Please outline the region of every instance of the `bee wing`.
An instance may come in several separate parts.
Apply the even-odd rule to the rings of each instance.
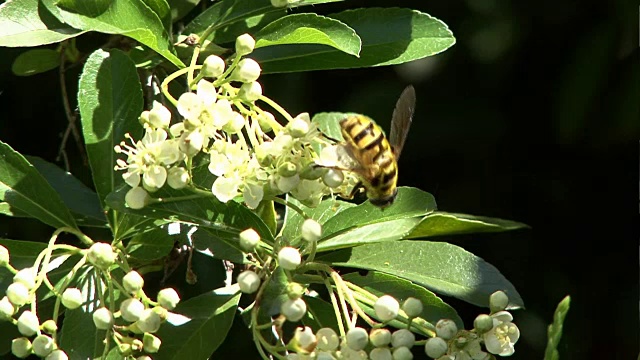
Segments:
[[[416,102],[416,97],[414,87],[410,85],[405,88],[397,102],[392,116],[390,136],[389,140],[394,152],[396,159],[398,159],[402,150],[411,124]]]

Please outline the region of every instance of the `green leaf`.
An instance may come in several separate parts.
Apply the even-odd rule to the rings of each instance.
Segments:
[[[0,141],[0,200],[4,201],[12,207],[33,217],[55,228],[64,227],[76,228],[75,222],[68,209],[55,191],[30,163],[20,154],[4,143]]]
[[[569,310],[571,300],[570,296],[566,296],[558,305],[554,314],[553,323],[549,325],[547,333],[548,337],[548,341],[545,353],[544,360],[559,360],[559,354],[557,349],[562,336],[564,320]]]
[[[343,119],[347,117],[360,114],[352,113],[328,112],[324,113],[318,113],[313,116],[312,121],[318,125],[320,131],[324,134],[336,140],[341,141],[343,140],[341,129],[339,122]]]
[[[84,32],[73,28],[66,24],[62,23],[58,20],[45,8],[39,2],[39,0],[11,0],[0,5],[0,47],[32,47],[60,42],[64,40],[78,36]]]
[[[361,41],[355,31],[343,23],[337,20],[315,14],[306,13],[304,14],[294,14],[286,16],[274,21],[260,30],[255,36],[256,43],[255,47],[258,48],[279,45],[296,44],[319,44],[329,46],[343,52],[357,57],[361,48]]]
[[[175,238],[175,234],[170,234],[166,226],[161,227],[155,228],[147,232],[133,236],[127,245],[127,253],[134,258],[145,261],[150,261],[160,259],[167,255],[173,249]]]
[[[168,0],[168,3],[171,10],[171,17],[173,23],[181,19],[186,15],[202,1],[200,0]]]
[[[313,329],[314,333],[318,330],[325,327],[329,327],[333,329],[338,329],[338,325],[335,313],[332,304],[317,297],[304,296],[304,300],[307,305],[307,312],[301,321],[306,326],[308,326]]]
[[[357,68],[400,64],[440,53],[453,45],[456,41],[451,32],[443,22],[427,14],[414,10],[398,8],[363,8],[350,10],[328,16],[340,21],[355,30],[362,41],[362,47],[359,59],[331,47],[313,44],[286,45],[256,49],[252,57],[260,63],[264,73],[288,72],[333,69]]]
[[[80,79],[78,95],[78,99],[85,142],[96,190],[102,206],[106,208],[105,197],[124,182],[121,175],[113,170],[116,163],[117,155],[114,151],[114,146],[124,140],[125,133],[129,133],[138,141],[143,128],[139,124],[138,119],[143,107],[142,91],[135,65],[124,53],[118,50],[107,52],[97,49],[87,60]],[[123,238],[124,234],[144,221],[143,219],[131,219],[124,215],[112,213],[108,218],[116,238]]]
[[[370,244],[336,252],[321,256],[317,260],[329,263],[333,266],[343,266],[377,271],[397,276],[412,281],[436,292],[461,299],[475,305],[488,307],[489,297],[494,291],[501,290],[508,294],[510,300],[509,309],[516,309],[524,306],[521,298],[514,286],[492,265],[473,254],[457,246],[441,242],[417,241],[397,241],[391,245],[384,243]]]
[[[74,176],[55,165],[35,156],[27,156],[27,158],[40,173],[56,191],[60,196],[62,200],[72,213],[77,223],[82,226],[89,226],[106,227],[107,221],[100,204],[97,194],[90,189]]]
[[[343,276],[344,281],[349,281],[357,285],[378,296],[389,294],[393,296],[401,303],[409,297],[413,297],[419,299],[423,305],[423,312],[418,316],[429,322],[428,328],[435,330],[434,325],[441,319],[450,319],[454,321],[459,329],[463,329],[464,325],[456,310],[444,302],[432,292],[407,280],[395,276],[373,271],[371,271],[366,276],[362,276],[357,273],[351,273]],[[368,314],[374,316],[375,312],[371,306],[366,306],[362,308]],[[400,326],[399,321],[397,324],[392,326]]]
[[[400,187],[394,204],[387,208],[381,209],[367,202],[345,210],[334,216],[323,225],[323,236],[318,243],[318,252],[333,250],[370,243],[398,240],[405,236],[420,222],[420,218],[436,209],[435,200],[432,195],[415,188]]]
[[[233,321],[241,294],[237,286],[233,286],[212,291],[180,303],[172,312],[190,318],[185,324],[177,326],[167,323],[163,324],[156,335],[163,340],[159,351],[153,358],[158,360],[181,359],[207,359],[214,352],[225,339]]]
[[[168,32],[171,30],[172,21],[172,17],[171,10],[170,6],[166,0],[141,0],[152,10],[153,10],[161,21],[165,30]]]
[[[324,199],[316,208],[310,208],[302,204],[298,200],[288,195],[287,201],[300,208],[308,217],[317,221],[318,223],[323,224],[337,214],[347,209],[356,206],[354,204],[330,198]],[[301,226],[305,219],[298,212],[294,211],[287,207],[286,209],[283,228],[281,233],[287,240],[291,241],[300,236]]]
[[[179,68],[183,68],[185,66],[176,55],[167,32],[161,20],[155,12],[141,0],[100,0],[86,1],[72,0],[59,4],[54,0],[41,0],[44,5],[60,20],[78,29],[100,32],[110,34],[120,34],[134,39],[156,51]]]
[[[30,215],[16,208],[5,202],[0,202],[0,214],[2,214],[8,216],[17,217],[28,218],[32,217]]]
[[[29,76],[45,72],[57,68],[60,63],[60,54],[56,50],[48,49],[30,49],[20,54],[14,61],[12,65],[12,72],[18,76]]]
[[[479,216],[442,212],[435,212],[424,217],[420,223],[412,231],[406,238],[423,238],[435,236],[491,232],[501,232],[526,228],[530,228],[525,224],[513,221]]]
[[[248,263],[246,256],[239,245],[238,238],[220,237],[216,232],[206,228],[202,227],[192,234],[192,239],[194,248],[201,253],[218,259],[227,260],[237,264],[244,264]]]

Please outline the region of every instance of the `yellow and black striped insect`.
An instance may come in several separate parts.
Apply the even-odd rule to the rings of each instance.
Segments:
[[[402,93],[396,104],[392,117],[390,134],[388,141],[381,128],[370,118],[362,115],[350,116],[340,121],[341,131],[344,141],[343,145],[347,153],[354,161],[355,165],[347,170],[355,172],[359,177],[370,201],[373,205],[383,208],[392,204],[397,194],[398,166],[397,162],[401,153],[411,123],[416,101],[415,91],[412,86],[408,86]]]

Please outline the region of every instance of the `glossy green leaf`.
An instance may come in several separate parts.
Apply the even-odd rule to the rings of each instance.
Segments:
[[[13,217],[31,217],[30,215],[14,207],[13,207],[8,203],[4,202],[0,202],[0,214]]]
[[[23,212],[55,228],[64,227],[76,228],[75,222],[68,209],[56,192],[38,172],[22,155],[15,151],[7,144],[0,142],[0,200],[8,203],[11,207]]]
[[[311,13],[304,13],[302,14],[294,14],[286,16],[274,21],[260,30],[254,37],[256,38],[256,48],[280,45],[295,44],[317,44],[329,46],[343,52],[354,56],[358,56],[361,46],[361,41],[355,31],[343,23],[337,20]]]
[[[39,0],[10,0],[0,5],[0,46],[5,47],[32,47],[60,42],[64,40],[78,36],[84,32],[73,28],[68,25],[61,22],[39,3]]]
[[[525,224],[513,221],[479,216],[442,212],[435,212],[426,216],[422,220],[412,231],[406,238],[423,238],[435,236],[464,234],[490,232],[501,232],[526,228],[530,228]]]
[[[159,351],[153,358],[159,360],[186,359],[208,359],[212,354],[225,339],[233,321],[241,294],[237,286],[227,287],[209,292],[180,303],[172,312],[190,319],[184,324],[175,326],[168,322],[162,325],[156,336],[163,340]]]
[[[334,216],[323,225],[323,236],[318,243],[318,251],[326,251],[369,243],[398,240],[406,236],[420,222],[420,218],[436,209],[435,200],[432,195],[415,188],[400,187],[394,204],[387,208],[381,209],[367,202],[345,210]]]
[[[72,175],[57,166],[38,157],[28,156],[27,158],[40,173],[56,191],[60,196],[62,200],[72,213],[78,225],[85,226],[91,226],[106,227],[107,221],[100,204],[97,194]]]
[[[304,326],[308,326],[313,329],[314,333],[318,330],[325,327],[329,327],[333,329],[338,329],[338,325],[334,309],[331,303],[316,297],[304,296],[304,300],[307,305],[307,312],[301,320]]]
[[[312,121],[317,124],[320,130],[325,135],[338,141],[342,141],[343,139],[341,132],[341,128],[339,124],[340,120],[353,115],[359,115],[355,113],[325,112],[327,113],[318,113],[313,116]]]
[[[168,34],[160,18],[143,0],[103,0],[81,1],[73,0],[67,3],[59,4],[54,0],[41,0],[44,5],[60,20],[76,28],[89,31],[95,31],[110,34],[120,34],[136,40],[154,50],[178,67],[181,68],[185,66],[176,55]]]
[[[45,72],[57,68],[60,63],[60,55],[56,50],[50,49],[30,49],[20,54],[14,61],[12,65],[12,71],[15,75],[22,76],[29,76]]]
[[[354,204],[330,198],[324,199],[316,208],[310,208],[302,204],[297,200],[289,195],[287,201],[300,208],[310,218],[315,220],[321,224],[323,224],[336,215],[344,210],[356,206]],[[288,241],[292,241],[300,236],[301,226],[305,219],[297,212],[287,207],[285,213],[284,224],[281,233]]]
[[[78,99],[84,138],[91,168],[95,187],[103,208],[106,208],[105,197],[118,186],[124,183],[121,174],[113,170],[118,157],[113,147],[125,139],[125,133],[129,133],[138,141],[141,137],[142,129],[138,121],[143,105],[142,91],[135,65],[124,53],[118,50],[105,51],[97,49],[87,60],[80,79],[78,95]],[[110,214],[109,221],[116,238],[120,238],[132,228],[137,226],[143,219],[126,219],[121,217],[128,215]]]
[[[454,36],[443,22],[427,14],[414,10],[398,8],[361,8],[328,15],[354,29],[363,42],[359,59],[328,46],[309,44],[287,45],[257,49],[251,56],[261,64],[264,73],[306,71],[315,70],[356,68],[399,64],[437,54],[452,46],[455,42]]]
[[[155,228],[147,232],[133,236],[127,245],[127,253],[132,257],[139,260],[148,261],[160,259],[166,256],[172,250],[176,236],[169,233],[167,226]]]
[[[237,264],[243,264],[248,263],[246,256],[239,245],[238,237],[227,237],[219,236],[216,232],[206,228],[202,227],[192,234],[193,245],[196,250],[208,256],[211,256],[218,259],[227,260]]]
[[[66,309],[60,333],[60,347],[66,350],[70,358],[83,359],[88,359],[98,357],[102,354],[104,345],[103,342],[106,335],[104,331],[98,331],[95,327],[92,315],[97,307],[95,302],[91,302],[90,305],[84,305],[79,308],[72,310]],[[86,282],[91,282],[90,286],[83,286],[92,293],[91,297],[95,297],[95,285],[92,277],[87,277]],[[82,285],[78,286],[82,289]]]
[[[479,257],[457,246],[443,242],[415,241],[395,241],[392,246],[385,243],[370,244],[336,252],[321,256],[316,260],[326,262],[334,266],[343,266],[377,271],[403,278],[424,286],[438,293],[458,298],[478,306],[488,307],[489,297],[492,293],[498,290],[505,291],[509,297],[510,303],[509,308],[513,309],[523,307],[523,301],[515,288],[496,268]]]
[[[142,0],[147,6],[153,10],[161,21],[165,30],[168,32],[171,30],[172,20],[172,14],[170,6],[166,0]]]
[[[459,316],[454,308],[444,302],[432,292],[407,280],[391,275],[386,274],[379,272],[371,271],[366,276],[362,276],[357,273],[352,273],[342,276],[344,280],[349,281],[357,285],[378,296],[386,294],[392,295],[401,303],[409,297],[413,297],[419,299],[423,305],[423,312],[418,316],[430,323],[429,329],[433,330],[436,323],[441,319],[450,319],[454,321],[459,329],[463,329],[464,325],[462,320]],[[373,308],[366,305],[364,309],[369,315],[374,316]],[[399,321],[396,325],[391,325],[400,326]]]
[[[167,0],[168,3],[171,10],[171,16],[173,23],[181,19],[186,15],[202,1],[200,0]]]

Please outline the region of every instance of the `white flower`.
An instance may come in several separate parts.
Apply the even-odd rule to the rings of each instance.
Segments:
[[[263,198],[264,194],[263,186],[259,184],[253,184],[255,183],[246,182],[244,187],[243,194],[244,200],[248,207],[255,210]]]
[[[191,92],[185,92],[179,97],[177,105],[178,112],[186,119],[199,121],[198,119],[204,108],[204,103],[202,98],[195,93]]]
[[[490,353],[502,356],[510,356],[515,352],[514,345],[518,341],[520,334],[518,327],[510,321],[514,320],[512,316],[508,311],[500,311],[490,316],[493,318],[494,326],[493,328],[483,335],[486,348]]]
[[[126,205],[133,209],[141,209],[145,207],[149,203],[151,199],[150,195],[148,194],[146,190],[140,187],[134,187],[127,192],[125,196],[125,201]]]
[[[237,178],[218,177],[214,182],[212,186],[212,192],[220,202],[226,203],[234,198],[239,195],[239,188],[241,184],[241,179]]]
[[[392,320],[397,317],[399,310],[399,304],[396,299],[389,295],[384,295],[379,298],[374,305],[374,309],[377,317],[384,322]]]

